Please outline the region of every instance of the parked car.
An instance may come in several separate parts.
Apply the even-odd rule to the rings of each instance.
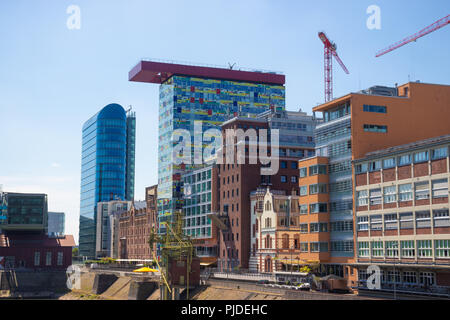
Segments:
[[[258,279],[257,284],[264,284],[262,285],[266,284],[269,284],[269,281],[267,280],[259,280]]]

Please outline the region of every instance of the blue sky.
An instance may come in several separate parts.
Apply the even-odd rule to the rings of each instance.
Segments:
[[[66,232],[78,238],[78,227],[82,124],[104,106],[114,102],[126,107],[132,105],[137,114],[136,199],[144,199],[144,188],[157,182],[157,157],[158,87],[154,85],[128,82],[128,71],[143,57],[226,65],[230,62],[242,67],[283,71],[286,75],[286,109],[311,112],[312,107],[323,101],[323,46],[316,33],[323,30],[337,45],[339,55],[350,71],[348,76],[334,62],[334,97],[376,85],[404,84],[409,79],[432,83],[450,84],[450,27],[446,27],[380,58],[374,58],[377,51],[417,31],[450,13],[449,0],[411,1],[344,0],[340,1],[232,0],[186,1],[120,0],[1,0],[0,5],[0,133],[3,139],[0,160],[0,183],[5,191],[40,192],[49,194],[49,210],[66,212]],[[381,30],[370,30],[366,27],[367,9],[372,4],[381,8]],[[65,12],[70,4],[81,8],[81,30],[69,30],[65,24],[70,15]]]

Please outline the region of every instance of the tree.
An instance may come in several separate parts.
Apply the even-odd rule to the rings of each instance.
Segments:
[[[72,257],[74,257],[74,258],[79,256],[79,248],[75,247],[74,249],[73,247],[72,253]]]

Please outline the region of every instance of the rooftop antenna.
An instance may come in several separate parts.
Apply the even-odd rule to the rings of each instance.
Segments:
[[[228,63],[230,70],[234,70],[233,69],[236,64],[236,63],[231,64],[229,61]]]

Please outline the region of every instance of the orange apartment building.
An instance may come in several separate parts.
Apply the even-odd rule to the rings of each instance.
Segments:
[[[353,161],[363,157],[370,152],[450,133],[450,86],[415,82],[392,88],[376,86],[359,92],[349,94],[313,108],[314,113],[321,113],[324,121],[317,124],[315,131],[316,157],[305,159],[299,162],[300,176],[299,180],[301,212],[305,214],[300,216],[301,246],[306,251],[306,243],[308,243],[308,252],[301,253],[301,258],[313,260],[318,259],[324,272],[331,273],[344,277],[356,284],[355,254],[354,219],[355,206]],[[316,166],[322,167],[321,172],[310,174],[310,169]],[[311,252],[310,242],[314,243],[314,251],[319,244],[319,252]],[[311,233],[311,223],[319,224],[318,230],[315,224]]]

